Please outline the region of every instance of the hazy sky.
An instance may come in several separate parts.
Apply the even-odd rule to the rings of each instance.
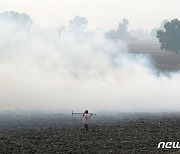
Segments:
[[[14,11],[23,12],[29,14],[35,23],[44,27],[51,26],[55,26],[65,24],[72,18],[76,15],[82,16],[87,18],[87,19],[91,25],[95,25],[101,28],[105,29],[109,29],[117,27],[118,22],[123,18],[127,18],[130,22],[130,28],[135,28],[142,27],[146,29],[150,29],[154,27],[159,27],[160,23],[165,19],[169,19],[180,18],[180,10],[179,12],[180,0],[0,0],[0,12],[12,10]]]

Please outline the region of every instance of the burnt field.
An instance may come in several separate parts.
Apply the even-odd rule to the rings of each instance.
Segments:
[[[130,42],[128,46],[130,52],[140,54],[144,54],[150,56],[152,60],[157,69],[162,72],[176,72],[180,70],[180,54],[171,52],[163,51],[160,48],[160,44],[156,41],[137,41],[133,42]]]
[[[180,137],[180,114],[160,113],[162,114],[134,113],[128,113],[115,114],[110,116],[99,114],[91,118],[89,125],[89,132],[81,132],[80,130],[82,126],[81,121],[81,116],[79,115],[73,116],[61,114],[28,114],[0,113],[0,153],[36,153],[40,154],[49,153],[99,153],[148,153],[179,153],[180,149],[158,149],[157,146],[160,141],[169,142],[167,141],[178,142]]]

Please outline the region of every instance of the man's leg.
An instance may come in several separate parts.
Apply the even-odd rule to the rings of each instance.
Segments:
[[[83,128],[80,130],[82,131],[86,128],[85,124],[83,124]]]
[[[88,131],[88,124],[85,124],[86,131]]]

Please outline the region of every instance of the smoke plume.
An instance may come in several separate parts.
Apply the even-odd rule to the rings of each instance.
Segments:
[[[88,29],[85,19],[80,25],[76,24],[55,28],[43,29],[37,26],[29,25],[24,28],[17,26],[17,22],[4,22],[1,16],[0,25],[0,110],[55,110],[67,112],[72,110],[80,111],[87,109],[94,112],[99,111],[130,112],[149,112],[172,111],[179,111],[180,105],[180,97],[179,93],[180,89],[180,73],[172,73],[167,76],[157,72],[150,58],[142,54],[133,54],[128,52],[125,42],[121,41],[115,43],[104,37],[104,32],[100,30]]]

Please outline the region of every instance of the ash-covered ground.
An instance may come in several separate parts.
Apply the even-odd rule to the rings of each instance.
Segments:
[[[160,141],[169,142],[167,141],[178,142],[180,137],[180,113],[155,113],[151,114],[147,113],[133,113],[107,114],[98,114],[92,117],[89,123],[89,132],[81,132],[80,130],[82,126],[82,117],[79,115],[74,115],[73,117],[70,115],[54,113],[49,114],[37,113],[0,113],[0,153],[20,153],[24,154],[29,153],[48,154],[53,153],[93,153],[114,153],[154,153],[179,153],[180,149],[158,149],[157,146]]]

